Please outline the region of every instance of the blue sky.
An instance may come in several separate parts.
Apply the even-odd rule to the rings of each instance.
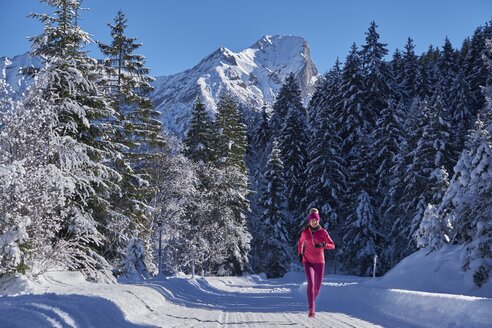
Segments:
[[[445,37],[449,37],[454,47],[460,47],[464,38],[471,36],[476,27],[483,25],[492,19],[492,0],[335,0],[207,0],[83,0],[83,6],[91,9],[82,14],[82,27],[94,36],[95,40],[109,42],[109,32],[106,23],[112,20],[118,9],[122,9],[128,17],[128,36],[137,37],[144,45],[139,52],[147,56],[147,64],[156,76],[176,73],[192,67],[203,58],[221,46],[237,51],[247,48],[264,35],[287,34],[302,36],[309,42],[312,58],[322,74],[333,65],[337,56],[344,60],[352,43],[362,44],[369,24],[373,19],[377,23],[382,42],[388,43],[388,49],[392,52],[397,48],[402,49],[409,36],[413,38],[418,53],[425,51],[429,45],[441,46]],[[48,7],[36,0],[0,0],[0,56],[13,56],[28,51],[30,46],[26,37],[41,33],[41,24],[26,16],[31,12],[46,12]],[[91,47],[92,56],[99,57],[96,48]]]

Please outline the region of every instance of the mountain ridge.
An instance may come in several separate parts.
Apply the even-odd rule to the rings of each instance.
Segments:
[[[191,110],[197,97],[200,97],[211,114],[215,114],[218,100],[223,91],[231,93],[245,110],[246,121],[264,106],[271,107],[284,80],[292,72],[300,85],[302,95],[306,104],[314,91],[314,87],[319,75],[315,66],[310,57],[310,50],[306,40],[301,37],[289,35],[265,35],[248,48],[238,52],[234,52],[222,46],[204,58],[196,66],[176,74],[157,77],[154,83],[155,90],[152,95],[152,99],[156,108],[161,111],[163,123],[170,132],[182,136],[186,131],[191,114]]]
[[[315,84],[319,77],[317,69],[310,57],[310,49],[306,40],[302,37],[290,35],[265,35],[249,47],[238,52],[233,51],[223,46],[219,47],[192,67],[179,73],[163,76],[158,76],[153,83],[155,90],[150,96],[157,110],[162,111],[161,119],[167,131],[179,137],[183,137],[187,130],[195,100],[200,97],[208,111],[214,116],[221,93],[228,92],[237,100],[244,112],[247,124],[257,115],[265,104],[270,111],[285,78],[292,72],[299,84],[306,105],[314,91]],[[43,64],[40,58],[32,57],[27,53],[10,58],[6,57],[0,57],[0,79],[5,80],[14,94],[20,96],[30,82],[20,74],[22,68],[31,66],[39,67]]]

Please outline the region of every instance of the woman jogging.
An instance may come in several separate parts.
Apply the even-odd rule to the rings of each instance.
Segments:
[[[324,273],[325,264],[324,253],[324,249],[335,249],[335,245],[328,233],[319,223],[320,219],[318,209],[312,208],[308,217],[308,222],[303,229],[298,244],[298,249],[299,259],[303,264],[307,280],[307,296],[309,308],[309,317],[315,317],[315,300],[319,293]]]

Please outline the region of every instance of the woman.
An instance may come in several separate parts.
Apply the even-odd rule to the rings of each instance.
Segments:
[[[335,249],[335,245],[328,233],[319,223],[320,219],[318,209],[312,208],[308,217],[308,222],[303,229],[298,244],[298,249],[299,259],[303,264],[307,280],[307,296],[309,308],[309,316],[314,318],[315,312],[314,302],[320,290],[323,277],[325,264],[324,253],[324,249]]]

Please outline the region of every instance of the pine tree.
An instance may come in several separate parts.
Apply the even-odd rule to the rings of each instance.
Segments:
[[[262,230],[258,255],[260,259],[257,268],[260,272],[265,272],[268,278],[273,278],[282,277],[290,268],[291,256],[289,251],[289,243],[290,239],[287,230],[288,225],[287,218],[285,214],[287,202],[284,195],[285,183],[283,176],[283,165],[280,157],[280,151],[276,140],[274,140],[272,146],[272,150],[269,157],[265,174],[265,184],[261,194],[261,206],[263,210],[261,216]]]
[[[377,254],[377,242],[379,235],[377,230],[372,201],[368,193],[362,190],[357,198],[355,214],[354,212],[347,218],[345,232],[343,239],[343,249],[342,254],[344,269],[349,273],[368,276],[372,271],[373,256]]]
[[[428,169],[431,171],[442,166],[449,172],[456,162],[455,154],[453,152],[453,146],[451,138],[451,125],[449,122],[449,115],[440,97],[438,96],[428,114],[428,123],[423,129],[421,138],[417,144],[416,154],[418,158],[414,161],[419,164],[424,170]],[[433,156],[433,164],[430,164],[430,161]],[[424,163],[429,160],[428,165]],[[422,159],[423,157],[428,159]]]
[[[412,39],[408,37],[403,57],[404,65],[404,86],[407,102],[417,96],[417,75],[419,70],[418,59],[414,52],[415,46]]]
[[[485,50],[485,28],[479,26],[475,31],[470,41],[470,44],[467,53],[465,54],[464,67],[464,72],[466,80],[471,92],[469,105],[471,109],[477,111],[481,109],[485,106],[485,98],[481,89],[481,86],[485,86],[487,82],[487,78],[488,74],[487,67],[482,57]]]
[[[365,104],[364,99],[365,95],[361,67],[361,61],[358,52],[357,47],[354,43],[351,48],[351,51],[347,57],[342,73],[342,80],[340,90],[342,97],[341,115],[338,119],[340,136],[343,141],[342,147],[345,160],[348,161],[354,146],[363,136],[362,130],[369,129],[368,121],[365,118]]]
[[[420,101],[419,98],[415,98],[412,105],[409,110],[404,121],[403,128],[405,136],[404,140],[400,145],[395,164],[390,170],[392,182],[388,197],[384,203],[389,205],[384,213],[387,223],[392,222],[391,232],[389,236],[391,247],[382,255],[386,258],[384,263],[390,263],[390,267],[394,265],[404,257],[410,254],[416,250],[416,245],[413,238],[415,232],[419,226],[428,201],[423,198],[422,192],[426,187],[426,180],[418,165],[419,164],[415,159],[415,152],[422,136],[424,127],[429,123],[428,118],[430,109],[427,101]],[[426,173],[430,174],[431,170]]]
[[[418,96],[422,99],[431,98],[438,89],[438,83],[440,76],[438,63],[441,57],[441,52],[438,48],[431,45],[426,52],[419,57],[419,73],[417,76],[417,90]]]
[[[154,209],[152,225],[153,239],[155,243],[153,249],[158,250],[159,237],[163,237],[161,241],[163,250],[162,255],[163,272],[168,274],[180,271],[189,273],[191,269],[191,260],[194,259],[197,268],[204,269],[206,260],[216,249],[211,249],[210,228],[204,220],[206,210],[209,205],[202,202],[200,185],[201,181],[198,172],[203,172],[204,165],[200,166],[181,154],[173,155],[173,150],[170,148],[165,150],[152,165],[153,177],[158,190],[151,204]]]
[[[249,177],[250,188],[252,191],[249,195],[249,199],[251,206],[251,211],[248,215],[248,226],[253,238],[251,245],[251,249],[250,260],[253,271],[257,272],[258,264],[255,262],[260,259],[258,252],[261,248],[259,241],[262,239],[261,230],[262,225],[261,218],[262,210],[260,196],[265,183],[264,178],[264,173],[267,165],[268,157],[271,151],[271,131],[269,125],[269,116],[267,108],[265,104],[262,109],[261,116],[254,130],[252,140],[250,144],[247,156],[247,165],[250,174]]]
[[[215,121],[215,128],[217,133],[216,138],[216,143],[214,150],[217,155],[216,162],[219,167],[233,166],[239,169],[244,174],[248,173],[245,163],[245,156],[247,148],[247,136],[246,127],[239,111],[237,105],[232,96],[228,94],[223,94],[220,99],[217,106],[217,113]]]
[[[474,129],[471,133],[465,149],[462,154],[454,170],[454,174],[439,206],[438,218],[448,227],[446,231],[452,243],[466,246],[466,250],[463,265],[463,269],[470,272],[476,285],[480,287],[488,280],[488,275],[492,268],[492,234],[490,214],[492,210],[490,203],[491,191],[490,184],[492,153],[492,140],[490,134],[483,121],[479,118]]]
[[[311,134],[311,139],[308,146],[310,160],[307,165],[306,172],[306,181],[305,209],[316,207],[320,209],[320,215],[327,218],[327,225],[332,231],[336,228],[344,199],[346,184],[346,165],[342,156],[341,147],[342,142],[336,129],[336,118],[340,111],[341,103],[338,91],[341,83],[341,73],[338,60],[334,67],[324,76],[324,81],[316,90],[309,107],[312,119],[309,123]]]
[[[390,73],[393,78],[391,82],[390,87],[393,92],[392,95],[387,95],[388,97],[393,98],[398,100],[403,99],[407,99],[408,97],[405,87],[405,63],[401,51],[397,48],[393,54],[393,57],[390,63]]]
[[[435,189],[431,186],[438,186],[437,182],[441,180],[439,172],[443,169],[449,173],[454,164],[451,154],[451,148],[449,143],[451,126],[446,119],[446,113],[439,96],[431,108],[426,107],[424,101],[424,106],[422,112],[427,121],[422,130],[421,136],[413,153],[413,168],[417,173],[417,179],[415,187],[423,197],[426,203],[432,202],[432,204],[436,204],[442,195],[442,189]]]
[[[384,60],[384,56],[389,52],[386,48],[386,44],[379,42],[379,35],[376,30],[377,27],[376,22],[372,21],[366,34],[366,42],[363,46],[360,53],[361,55],[364,80],[364,85],[366,92],[364,96],[366,108],[365,107],[366,114],[365,116],[371,126],[374,127],[376,121],[379,117],[381,112],[386,106],[391,93],[390,84],[392,81],[392,76],[387,65]]]
[[[421,124],[413,124],[415,132],[407,137],[405,148],[408,152],[405,159],[401,162],[399,171],[404,168],[404,177],[399,188],[397,200],[399,204],[397,209],[393,208],[393,217],[397,217],[392,229],[393,242],[395,251],[391,256],[395,262],[415,251],[417,245],[415,240],[416,232],[422,224],[423,230],[428,229],[428,220],[434,215],[432,210],[427,210],[428,204],[435,205],[439,203],[448,184],[447,179],[451,154],[449,142],[450,130],[450,125],[446,120],[446,115],[439,96],[431,108],[428,105],[427,101],[420,102],[419,120]],[[421,231],[422,236],[426,234]],[[424,219],[424,215],[429,216]]]
[[[149,162],[164,145],[164,141],[160,133],[162,126],[159,120],[160,113],[154,110],[149,95],[153,89],[150,84],[154,78],[148,77],[149,69],[144,66],[144,56],[133,53],[143,45],[136,42],[136,38],[126,37],[127,20],[123,12],[119,10],[114,20],[114,25],[108,24],[111,30],[112,42],[108,45],[99,42],[100,51],[107,57],[104,61],[106,75],[103,82],[108,96],[112,99],[112,105],[116,111],[116,120],[112,121],[114,130],[112,137],[114,142],[120,147],[120,152],[124,155],[115,161],[115,168],[123,177],[120,183],[121,193],[112,200],[118,211],[122,213],[129,218],[128,226],[117,232],[110,242],[118,244],[128,242],[135,233],[146,244],[146,248],[150,247],[150,216],[148,203],[153,197],[155,189],[150,182],[150,176],[146,168]],[[108,256],[121,257],[121,254],[111,254],[119,251],[110,248]],[[147,257],[147,263],[150,264],[151,259]]]
[[[451,100],[452,95],[448,91],[452,89],[458,70],[458,59],[457,54],[448,38],[446,36],[442,53],[437,62],[437,66],[439,74],[437,84],[437,94],[441,95],[444,107],[451,108],[452,101]]]
[[[184,140],[184,155],[196,162],[205,164],[210,162],[214,159],[213,146],[214,139],[212,133],[212,121],[203,104],[199,99],[197,99],[192,112],[192,117],[189,129]]]
[[[70,186],[76,179],[51,162],[51,157],[55,155],[71,156],[76,154],[68,148],[65,152],[63,147],[72,145],[69,140],[64,141],[56,132],[57,116],[52,106],[41,98],[36,82],[33,87],[24,97],[22,101],[14,101],[8,96],[8,92],[0,99],[0,103],[5,110],[0,112],[0,218],[0,275],[9,274],[26,274],[34,276],[43,272],[53,266],[63,263],[68,255],[63,248],[64,242],[58,239],[57,234],[62,228],[67,216],[63,209],[72,193]],[[6,86],[0,83],[1,94]]]
[[[400,108],[397,107],[394,101],[390,101],[385,109],[381,112],[381,116],[376,123],[376,128],[373,134],[374,146],[371,155],[375,163],[379,164],[376,171],[377,189],[377,196],[376,201],[381,212],[384,212],[391,202],[389,197],[387,197],[390,193],[391,183],[393,178],[389,172],[396,164],[398,155],[403,138],[401,131],[401,118],[398,116],[402,106],[402,101],[399,105]]]
[[[418,67],[418,70],[416,75],[415,88],[416,95],[421,99],[431,98],[433,91],[431,73],[430,74],[429,64],[422,60]]]
[[[452,243],[465,246],[463,268],[470,278],[479,288],[489,281],[492,267],[492,226],[491,217],[492,209],[490,201],[491,197],[492,140],[491,136],[492,120],[490,97],[492,93],[492,88],[490,84],[483,90],[487,100],[487,105],[482,110],[470,135],[459,160],[454,169],[454,174],[441,202],[439,208],[440,219],[444,221],[450,228],[449,234]],[[484,58],[489,70],[492,70],[492,42],[488,41]]]
[[[473,123],[476,119],[477,111],[471,109],[472,99],[471,89],[468,84],[462,69],[460,69],[454,81],[453,86],[449,93],[452,93],[450,107],[451,111],[450,116],[450,122],[453,127],[451,139],[454,153],[459,154],[464,146],[465,138],[469,129],[473,128]]]
[[[282,129],[288,114],[291,108],[298,109],[303,107],[302,103],[302,99],[301,92],[299,85],[296,81],[294,74],[291,73],[285,80],[276,98],[275,102],[273,106],[273,110],[272,115],[270,121],[270,126],[272,133],[272,138],[278,138],[280,133]]]
[[[202,219],[207,222],[207,226],[213,228],[213,233],[209,239],[215,246],[216,254],[212,254],[207,264],[210,272],[220,275],[239,275],[249,269],[249,253],[251,249],[250,242],[252,238],[247,226],[246,219],[246,214],[249,210],[249,204],[246,197],[248,193],[247,177],[236,166],[229,166],[219,169],[213,166],[208,166],[204,180],[203,203],[207,208],[205,215]]]
[[[269,125],[270,120],[266,105],[264,105],[261,112],[261,117],[260,122],[256,128],[253,135],[253,140],[252,144],[255,150],[260,151],[265,151],[268,147],[272,137],[272,134]]]
[[[35,74],[40,82],[39,87],[42,99],[52,106],[57,118],[55,130],[58,135],[63,137],[65,142],[62,147],[70,147],[51,157],[51,163],[73,178],[73,186],[63,209],[64,221],[61,228],[57,233],[53,243],[63,244],[64,264],[71,269],[80,269],[88,276],[95,279],[112,279],[107,261],[96,252],[96,248],[101,245],[103,238],[100,225],[106,217],[116,218],[108,201],[108,196],[117,191],[118,187],[115,183],[120,177],[116,172],[107,166],[107,162],[119,156],[117,149],[109,140],[111,125],[107,123],[114,117],[114,111],[99,90],[97,83],[100,76],[97,62],[80,49],[85,44],[91,41],[88,34],[80,29],[77,25],[80,0],[45,0],[44,2],[53,7],[54,15],[32,14],[44,24],[44,32],[40,35],[32,38],[33,46],[32,55],[45,59],[45,66],[38,72],[28,72]]]
[[[306,180],[304,171],[308,162],[307,153],[307,144],[306,125],[304,109],[302,106],[299,108],[290,107],[287,117],[279,137],[279,148],[281,152],[281,158],[284,165],[284,178],[286,182],[286,196],[289,210],[294,214],[301,210],[299,207],[305,194],[304,185]]]
[[[423,218],[419,226],[419,229],[415,231],[415,236],[417,247],[422,248],[427,248],[430,252],[434,250],[439,249],[450,241],[445,233],[445,223],[443,219],[439,216],[437,206],[429,203],[424,213]]]
[[[249,265],[248,256],[251,249],[250,245],[251,235],[246,224],[246,213],[251,209],[247,197],[249,192],[248,185],[247,170],[245,162],[246,151],[248,146],[246,128],[236,103],[230,94],[223,94],[219,100],[216,118],[212,133],[215,137],[213,152],[217,155],[211,167],[206,170],[208,175],[201,178],[203,186],[204,200],[211,207],[208,216],[219,228],[220,238],[228,241],[223,247],[223,258],[220,263],[216,262],[209,263],[213,271],[220,275],[237,275],[248,269]]]

